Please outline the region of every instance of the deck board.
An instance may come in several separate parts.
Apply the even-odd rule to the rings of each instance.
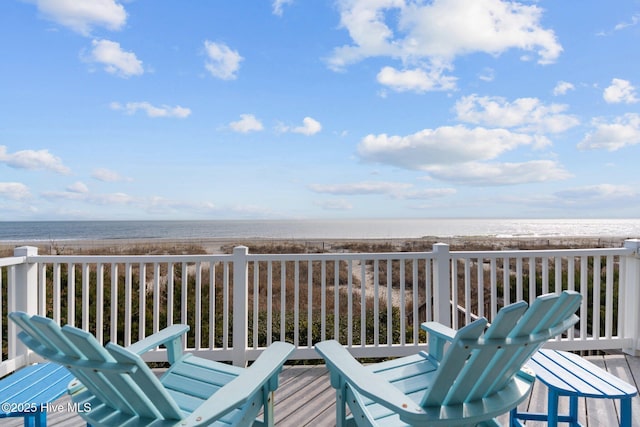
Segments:
[[[307,426],[330,427],[335,426],[335,390],[330,387],[327,371],[325,365],[298,366],[286,366],[280,376],[280,385],[275,396],[275,417],[276,425],[282,427],[300,427]],[[581,398],[579,402],[580,420],[585,427],[593,427],[606,425],[615,426],[619,421],[619,407],[610,400],[592,399]],[[620,355],[609,355],[605,356],[590,356],[586,358],[637,388],[640,382],[640,357],[635,357]],[[535,412],[545,412],[546,404],[546,388],[537,381],[529,398],[521,405],[519,409]],[[49,413],[48,422],[49,427],[81,427],[85,425],[76,414],[67,412]],[[633,426],[640,427],[640,397],[635,397],[632,404],[634,417]],[[4,419],[1,426],[18,427],[22,426],[22,419]],[[560,403],[561,411],[566,411],[568,407],[566,400],[561,398]],[[544,422],[528,422],[526,426],[547,426]],[[508,415],[498,418],[503,425],[507,425]],[[69,398],[65,396],[57,402],[68,402]]]

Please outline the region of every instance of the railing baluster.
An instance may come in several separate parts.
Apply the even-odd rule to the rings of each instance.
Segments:
[[[213,349],[216,347],[215,342],[216,325],[217,325],[215,308],[216,309],[216,261],[210,261],[209,276],[209,349]]]
[[[537,295],[536,274],[536,266],[534,257],[529,257],[528,269],[529,275],[529,303],[531,303],[535,300]]]
[[[140,263],[138,267],[139,279],[138,296],[139,300],[138,305],[139,314],[138,335],[139,341],[145,337],[146,321],[146,264]]]
[[[491,284],[490,282],[491,294],[491,318],[492,320],[496,317],[498,304],[497,299],[498,292],[497,285],[497,263],[495,258],[490,258],[490,278]]]
[[[580,336],[581,340],[586,340],[588,335],[587,329],[588,321],[588,306],[589,302],[588,297],[588,256],[584,255],[580,257],[580,292],[582,296],[581,306],[579,314],[580,320]]]
[[[597,340],[600,338],[600,334],[601,330],[600,325],[601,315],[600,317],[601,298],[600,294],[601,288],[601,256],[595,256],[593,263],[593,315],[592,334],[593,338]]]
[[[471,323],[471,310],[472,306],[471,297],[471,262],[472,262],[470,258],[463,258],[464,268],[464,281],[465,279],[464,288],[464,307],[465,321],[465,325]]]
[[[118,264],[114,262],[111,266],[111,315],[110,326],[110,340],[113,342],[118,343],[118,306],[119,308],[118,299]]]
[[[326,260],[323,259],[321,262],[321,290],[320,288],[321,298],[321,340],[326,340],[326,331],[327,323],[326,325],[327,303],[327,297],[326,293],[327,289],[326,282]]]
[[[223,268],[223,346],[224,350],[229,348],[229,314],[230,304],[229,300],[230,295],[229,290],[230,283],[229,282],[229,263],[224,261]]]
[[[477,270],[476,268],[477,274],[477,312],[478,316],[483,317],[485,316],[484,288],[484,262],[483,258],[477,258]]]
[[[156,262],[153,265],[153,317],[152,321],[153,323],[153,333],[157,333],[160,329],[160,298],[162,290],[160,284],[160,264]]]
[[[293,308],[294,322],[294,328],[293,332],[294,340],[294,345],[299,347],[300,343],[299,341],[300,325],[300,319],[299,315],[300,309],[300,267],[299,262],[297,259],[294,263],[294,304]]]
[[[399,260],[400,268],[400,276],[399,280],[400,280],[399,286],[400,290],[400,314],[399,318],[400,328],[400,344],[405,346],[406,342],[406,307],[405,284],[405,260]],[[390,341],[392,342],[392,338]]]
[[[377,347],[379,346],[379,262],[377,258],[374,261],[374,320],[373,318],[374,326],[374,346]]]
[[[75,319],[75,310],[76,306],[75,291],[75,265],[71,263],[67,263],[67,317],[66,322],[71,325],[76,326]]]
[[[613,270],[614,264],[612,256],[606,256],[606,280],[605,284],[606,288],[605,311],[605,338],[611,338],[613,335],[613,302],[614,292],[613,278],[614,274]]]
[[[285,342],[286,336],[286,329],[285,331],[286,323],[286,263],[283,261],[281,261],[281,274],[281,289],[280,312],[280,340]]]
[[[524,292],[523,289],[523,259],[519,257],[516,260],[516,300],[522,300]]]
[[[259,303],[260,299],[259,278],[259,262],[254,260],[253,266],[254,264],[253,297],[253,336],[254,348],[259,348],[259,341]]]
[[[350,347],[353,346],[353,290],[353,260],[349,259],[347,262],[347,276],[348,274],[347,283],[347,341],[346,345]]]
[[[391,259],[386,259],[386,265],[387,269],[386,273],[387,281],[386,279],[387,293],[386,299],[387,301],[386,305],[387,323],[387,334],[386,343],[388,346],[392,346],[393,323],[392,304],[393,306],[392,293],[392,288],[393,284],[392,277],[392,263]]]
[[[90,320],[90,291],[89,287],[90,283],[90,267],[89,263],[81,263],[82,285],[82,328],[85,330],[89,330]]]
[[[52,295],[53,297],[52,301],[53,305],[52,310],[53,314],[53,318],[59,325],[61,322],[61,301],[60,297],[61,291],[61,266],[58,262],[54,264],[53,273]]]
[[[503,282],[504,306],[508,305],[512,302],[511,299],[510,272],[509,266],[510,264],[508,256],[501,259],[502,260],[503,278]]]
[[[267,266],[267,295],[266,299],[267,305],[267,329],[266,346],[270,345],[272,343],[273,311],[273,266],[272,261],[268,261]]]
[[[360,291],[360,300],[361,304],[360,311],[360,317],[361,323],[360,332],[360,346],[364,347],[367,344],[366,339],[366,329],[367,324],[366,313],[367,308],[366,305],[366,290],[367,286],[366,265],[367,260],[363,259],[360,262],[360,276],[361,280]]]
[[[167,268],[167,322],[167,326],[174,325],[174,297],[175,275],[175,266],[173,262],[169,262]]]
[[[340,320],[339,297],[340,291],[339,286],[340,260],[333,260],[334,270],[334,339],[339,340],[340,338]]]
[[[132,267],[130,263],[126,263],[125,266],[125,313],[124,318],[125,322],[124,329],[124,346],[131,346],[132,318]]]
[[[313,326],[312,322],[313,306],[313,265],[311,259],[307,263],[307,290],[308,294],[307,303],[307,346],[312,348],[313,342]]]
[[[195,315],[194,324],[195,334],[195,349],[202,349],[202,264],[199,260],[195,265]]]
[[[103,263],[98,262],[96,266],[96,329],[95,331],[96,337],[99,343],[104,343],[104,309],[105,305],[104,298],[104,289],[105,285],[104,280],[104,267]]]

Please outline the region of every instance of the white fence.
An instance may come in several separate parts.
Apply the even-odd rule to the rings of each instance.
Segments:
[[[8,312],[19,310],[39,314],[89,330],[102,342],[115,341],[126,346],[172,323],[186,323],[192,326],[185,343],[188,350],[215,360],[228,360],[240,366],[255,358],[265,346],[276,340],[287,340],[298,347],[292,359],[319,359],[312,346],[319,340],[336,338],[359,357],[388,357],[409,354],[427,345],[418,325],[430,319],[457,328],[482,315],[491,320],[501,306],[522,299],[531,302],[540,294],[568,289],[583,293],[580,322],[571,333],[547,344],[552,347],[572,350],[619,349],[638,355],[640,291],[640,240],[627,240],[623,248],[527,251],[450,252],[447,244],[435,244],[432,252],[287,254],[250,254],[246,247],[237,247],[231,255],[133,256],[38,256],[36,248],[22,247],[15,250],[14,257],[0,259],[0,280],[2,353],[0,376],[30,361],[31,356],[16,338],[16,328],[6,320]],[[164,351],[160,349],[147,354],[150,361],[164,360]]]

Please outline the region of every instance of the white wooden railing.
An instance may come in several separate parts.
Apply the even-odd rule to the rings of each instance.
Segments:
[[[319,340],[336,338],[359,357],[390,357],[413,353],[418,348],[426,348],[425,336],[419,332],[419,324],[430,319],[457,328],[482,315],[491,320],[501,306],[523,299],[531,302],[540,294],[568,289],[583,293],[579,324],[571,333],[547,344],[551,347],[573,350],[616,349],[639,355],[640,308],[640,240],[626,240],[623,248],[565,250],[450,252],[447,244],[435,244],[432,252],[286,254],[250,254],[246,247],[236,247],[230,255],[122,256],[90,256],[38,255],[33,247],[15,248],[14,257],[0,259],[0,297],[3,301],[0,322],[3,355],[0,364],[0,376],[30,362],[33,357],[16,338],[16,328],[8,322],[7,314],[15,309],[38,314],[91,331],[101,342],[116,341],[126,346],[172,323],[188,323],[191,327],[185,345],[192,352],[217,360],[228,360],[240,366],[255,358],[265,346],[276,340],[286,340],[297,346],[293,359],[319,359],[312,345]],[[146,354],[149,361],[165,360],[163,349]]]

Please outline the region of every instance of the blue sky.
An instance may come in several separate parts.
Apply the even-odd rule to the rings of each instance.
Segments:
[[[546,218],[637,217],[640,212],[640,1],[569,0],[565,1],[435,0],[262,0],[179,1],[175,0],[5,0],[0,3],[0,94],[0,220],[118,219],[226,219],[422,217],[493,217]]]

